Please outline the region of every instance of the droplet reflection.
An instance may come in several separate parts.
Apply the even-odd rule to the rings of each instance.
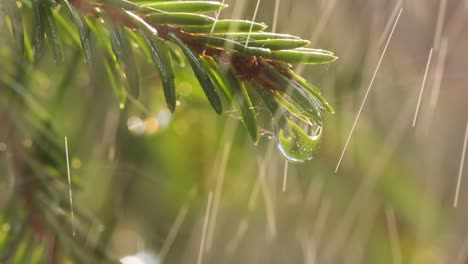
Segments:
[[[287,123],[282,126],[278,126],[275,128],[276,142],[277,147],[287,160],[294,163],[301,163],[307,160],[311,160],[319,148],[322,137],[322,126],[312,122],[307,122],[302,119],[294,117],[287,119]]]

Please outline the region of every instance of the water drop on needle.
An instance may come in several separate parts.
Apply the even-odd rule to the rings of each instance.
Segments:
[[[287,160],[294,163],[301,163],[307,160],[311,160],[319,148],[322,137],[322,126],[312,122],[307,122],[298,118],[292,118],[287,120],[287,124],[281,126],[277,126],[275,130],[277,147]]]

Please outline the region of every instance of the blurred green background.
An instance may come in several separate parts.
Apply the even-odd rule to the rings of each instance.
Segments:
[[[173,115],[166,109],[159,78],[155,70],[141,59],[142,90],[139,100],[130,100],[122,111],[103,70],[95,68],[91,75],[78,50],[65,50],[66,60],[64,66],[56,67],[48,56],[24,74],[23,84],[30,92],[29,105],[42,105],[34,110],[48,112],[59,135],[58,143],[67,135],[70,151],[72,178],[79,183],[73,190],[74,202],[96,216],[98,224],[87,230],[89,240],[107,244],[112,253],[130,263],[197,263],[208,202],[211,206],[202,263],[467,263],[468,245],[467,220],[468,198],[467,185],[462,181],[457,209],[453,204],[468,113],[468,53],[464,50],[468,45],[468,2],[461,0],[365,0],[340,1],[281,0],[276,32],[293,34],[312,41],[311,47],[332,50],[340,59],[326,66],[295,66],[305,78],[319,87],[337,113],[326,117],[322,146],[313,160],[302,164],[287,164],[287,186],[283,192],[286,161],[277,150],[269,126],[265,125],[262,140],[255,146],[234,110],[227,110],[219,117],[212,111],[190,69],[177,65],[177,86],[180,104]],[[21,111],[4,87],[0,88],[0,148],[14,149],[34,146],[34,132],[28,133],[32,126],[21,118]],[[337,174],[335,168],[400,8],[402,13]],[[222,18],[252,19],[257,1],[226,0],[230,7],[221,13]],[[263,0],[256,20],[273,25],[276,0]],[[418,117],[413,128],[413,120],[431,47],[433,51]],[[10,198],[11,179],[4,172],[1,183],[0,210]],[[14,64],[15,57],[1,46],[3,65]],[[129,256],[138,254],[142,260],[142,251],[148,258],[139,262]],[[268,116],[268,111],[258,106],[258,116]],[[15,186],[20,189],[22,176]]]

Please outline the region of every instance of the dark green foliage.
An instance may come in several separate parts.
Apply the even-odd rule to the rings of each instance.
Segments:
[[[69,2],[68,0],[63,0],[63,4],[66,6],[70,13],[72,18],[73,22],[78,29],[79,34],[82,47],[83,51],[85,55],[85,58],[88,63],[92,60],[93,53],[92,52],[92,45],[90,39],[90,30],[83,15],[76,10]]]
[[[222,114],[222,109],[221,102],[217,93],[208,74],[204,68],[200,58],[191,48],[187,46],[173,33],[169,33],[169,39],[176,43],[181,48],[190,64],[195,74],[207,97],[214,109],[218,114]]]
[[[244,84],[237,79],[231,70],[221,63],[219,65],[211,58],[203,58],[203,63],[206,70],[207,70],[211,77],[223,93],[227,100],[233,104],[240,115],[254,142],[258,142],[258,130],[256,118],[256,113],[248,94]]]

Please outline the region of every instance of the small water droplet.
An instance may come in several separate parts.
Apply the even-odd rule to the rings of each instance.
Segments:
[[[291,115],[286,124],[281,127],[277,126],[275,129],[277,147],[287,160],[294,163],[302,163],[307,160],[311,160],[319,148],[322,137],[322,126],[310,121],[304,121],[303,119],[297,118]]]

